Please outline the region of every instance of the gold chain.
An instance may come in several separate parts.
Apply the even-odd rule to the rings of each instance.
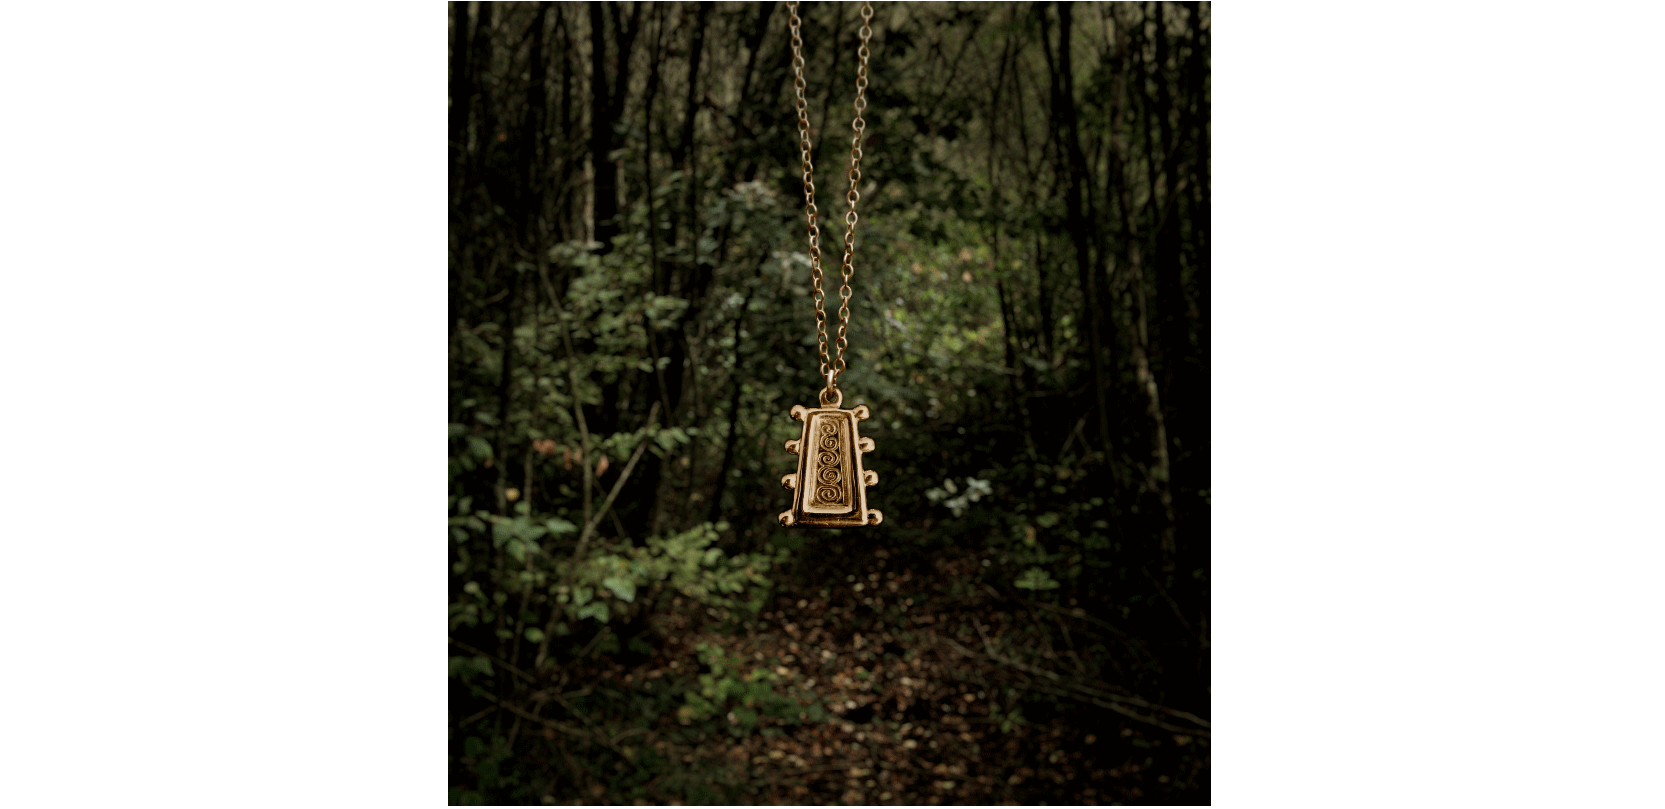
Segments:
[[[858,218],[856,208],[859,198],[860,162],[863,154],[861,147],[865,125],[862,115],[866,107],[865,94],[871,30],[869,23],[873,13],[870,2],[863,2],[861,8],[862,25],[859,32],[860,40],[851,151],[850,186],[846,196],[849,208],[845,218],[846,226],[842,267],[843,285],[840,290],[839,323],[832,353],[829,357],[819,241],[818,212],[814,197],[813,169],[805,93],[804,64],[797,1],[789,2],[794,77],[810,252],[810,258],[821,374],[827,381],[821,399],[828,400],[836,392],[838,376],[847,368],[843,355],[847,346],[848,302],[851,296],[849,281],[853,274],[854,237]]]

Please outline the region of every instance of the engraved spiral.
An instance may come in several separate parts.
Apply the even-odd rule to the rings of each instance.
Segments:
[[[820,467],[816,475],[817,482],[816,495],[821,502],[828,505],[841,504],[844,500],[842,486],[842,471],[839,467],[839,457],[836,451],[839,446],[839,425],[831,420],[821,424],[821,452],[817,455]]]

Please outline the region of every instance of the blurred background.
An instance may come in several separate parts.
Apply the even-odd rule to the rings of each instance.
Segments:
[[[1205,3],[875,3],[844,404],[871,407],[868,504],[886,514],[882,527],[846,530],[782,529],[792,405],[813,406],[820,387],[786,5],[774,3],[450,3],[449,728],[451,803],[1209,803],[1209,5]],[[800,9],[829,313],[836,319],[860,4],[819,2]]]

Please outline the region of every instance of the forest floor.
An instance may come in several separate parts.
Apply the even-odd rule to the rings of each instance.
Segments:
[[[626,756],[649,747],[689,785],[640,784],[623,795],[596,780],[579,795],[545,796],[543,803],[631,803],[728,802],[767,804],[1084,804],[1209,804],[1208,738],[1164,730],[1088,703],[1047,697],[1025,689],[1040,671],[997,655],[1003,629],[1023,620],[1056,618],[977,581],[981,558],[951,549],[905,565],[884,548],[821,547],[812,568],[801,562],[783,576],[759,618],[730,635],[695,627],[704,617],[688,608],[665,611],[656,618],[664,644],[635,667],[612,663],[587,674],[616,688],[650,690],[713,671],[700,660],[701,646],[745,659],[749,683],[759,672],[802,704],[824,706],[825,721],[780,722],[767,717],[748,723],[728,713],[729,734],[714,733],[699,739],[675,732],[689,721],[667,712]],[[1066,673],[1073,655],[1045,650],[1040,657]]]

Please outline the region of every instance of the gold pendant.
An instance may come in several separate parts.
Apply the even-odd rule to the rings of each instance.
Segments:
[[[874,451],[873,439],[859,437],[857,423],[871,417],[866,404],[850,410],[841,409],[842,392],[834,389],[830,398],[822,391],[820,408],[791,407],[789,415],[803,424],[800,439],[786,441],[786,451],[799,457],[797,472],[782,477],[782,486],[795,491],[792,506],[778,516],[782,526],[827,527],[857,527],[880,524],[884,518],[880,510],[867,508],[866,487],[877,485],[877,473],[863,468],[862,453]]]

